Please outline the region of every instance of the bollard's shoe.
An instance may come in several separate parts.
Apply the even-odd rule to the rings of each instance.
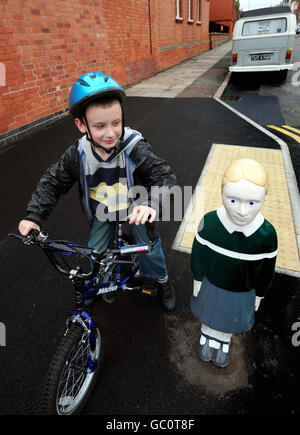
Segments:
[[[213,349],[212,356],[212,360],[213,364],[219,367],[224,368],[229,364],[230,358],[230,343],[228,343],[220,342],[220,346],[219,349]]]
[[[198,346],[198,355],[201,360],[206,362],[211,360],[213,348],[212,349],[209,345],[209,339],[206,337],[202,335],[201,334],[200,340]]]

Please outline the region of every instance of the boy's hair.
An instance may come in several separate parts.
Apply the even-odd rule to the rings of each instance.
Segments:
[[[90,101],[84,106],[82,111],[81,112],[78,116],[82,123],[86,119],[84,119],[87,108],[93,106],[101,106],[110,105],[114,102],[117,101],[121,102],[120,103],[122,109],[122,103],[119,98],[115,95],[109,94],[111,95],[105,95],[101,97],[96,98]]]
[[[237,182],[244,179],[254,184],[264,187],[267,194],[268,186],[268,178],[265,170],[263,166],[258,162],[254,160],[245,158],[245,159],[236,160],[228,166],[223,176],[222,183],[222,187],[229,182]]]

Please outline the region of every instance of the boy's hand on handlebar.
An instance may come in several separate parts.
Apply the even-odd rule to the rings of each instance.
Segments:
[[[150,207],[146,206],[137,206],[133,208],[133,212],[132,213],[129,217],[130,217],[129,224],[133,224],[134,223],[137,225],[141,224],[145,224],[148,220],[149,223],[153,222],[156,216],[156,210]]]
[[[25,220],[21,220],[23,221],[20,221],[18,229],[19,229],[20,234],[24,236],[28,236],[31,230],[38,230],[40,233],[40,229],[39,225],[31,221]]]

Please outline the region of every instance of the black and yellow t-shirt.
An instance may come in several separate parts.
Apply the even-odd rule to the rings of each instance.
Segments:
[[[88,194],[86,199],[89,203],[89,209],[92,215],[97,217],[100,221],[108,221],[126,220],[128,213],[128,209],[131,203],[129,196],[130,182],[134,168],[133,162],[131,162],[127,152],[141,138],[141,134],[126,127],[125,135],[125,139],[122,144],[122,147],[117,154],[113,153],[105,162],[93,149],[89,141],[88,142],[84,136],[81,141],[81,156],[84,156],[83,164],[84,168],[84,180],[85,188]]]
[[[89,189],[90,203],[91,208],[95,216],[100,220],[121,220],[126,218],[127,212],[130,205],[130,201],[128,195],[128,188],[125,163],[122,157],[115,159],[111,156],[105,161],[102,160],[100,156],[92,150],[94,162],[92,163],[93,171],[86,175],[87,183]]]

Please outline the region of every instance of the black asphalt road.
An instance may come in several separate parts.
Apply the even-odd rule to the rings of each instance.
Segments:
[[[244,350],[249,378],[248,387],[231,391],[223,395],[212,394],[186,378],[177,365],[170,327],[182,329],[182,346],[187,340],[196,341],[196,335],[190,338],[188,325],[196,325],[189,309],[192,281],[188,255],[170,249],[181,222],[162,222],[160,229],[169,271],[177,291],[178,303],[173,313],[166,313],[156,298],[129,293],[120,294],[114,304],[101,303],[94,306],[93,312],[101,328],[105,345],[105,357],[103,370],[94,393],[83,414],[112,415],[132,415],[273,414],[299,413],[299,402],[294,399],[297,377],[295,348],[291,344],[290,336],[291,320],[296,321],[291,301],[299,287],[299,281],[286,275],[276,275],[271,296],[266,298],[258,312],[255,326],[244,339]],[[12,148],[0,154],[2,212],[0,218],[0,260],[2,274],[0,320],[6,326],[6,347],[0,347],[0,414],[22,415],[36,414],[44,375],[64,325],[64,320],[73,307],[73,297],[71,285],[55,271],[38,249],[24,247],[7,237],[8,232],[16,231],[18,222],[24,216],[26,204],[37,181],[49,164],[55,161],[65,149],[78,135],[71,119],[64,119],[19,142]],[[192,98],[170,99],[132,97],[126,100],[126,124],[142,132],[153,146],[155,152],[167,160],[175,170],[179,185],[194,186],[198,180],[212,143],[217,143],[276,148],[278,144],[211,98]],[[62,199],[43,228],[53,237],[86,242],[88,238],[88,227],[79,205],[77,190],[75,186],[67,196]],[[212,367],[212,373],[217,377],[228,376],[234,369],[234,364],[224,372]],[[190,348],[190,353],[194,358],[195,348]]]

